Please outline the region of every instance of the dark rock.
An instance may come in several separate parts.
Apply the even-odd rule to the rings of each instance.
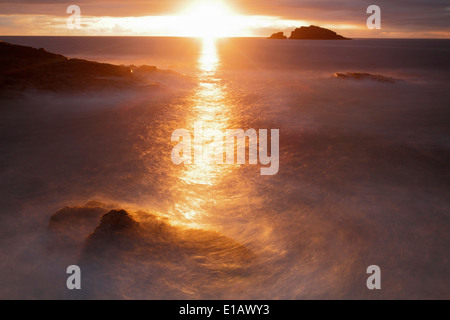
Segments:
[[[98,222],[101,216],[108,212],[112,208],[103,203],[95,201],[91,201],[83,206],[68,206],[61,209],[51,216],[48,227],[49,233],[49,238],[48,249],[57,251],[60,249],[65,250],[70,247],[75,248],[82,245],[86,238],[98,224]]]
[[[349,39],[337,34],[336,32],[327,29],[311,25],[313,26],[297,28],[293,31],[289,39],[295,39],[316,40],[349,40]]]
[[[287,39],[287,38],[284,34],[283,32],[277,32],[279,33],[275,33],[271,35],[268,39]]]
[[[241,279],[251,279],[251,272],[256,272],[256,257],[252,251],[242,244],[219,233],[207,230],[195,230],[171,225],[167,219],[145,212],[137,212],[129,213],[124,210],[111,210],[101,217],[100,222],[93,232],[85,240],[81,250],[62,244],[61,251],[73,252],[66,258],[67,264],[76,262],[84,272],[82,298],[109,298],[114,299],[128,297],[174,298],[186,298],[193,297],[188,291],[175,293],[167,288],[191,283],[192,278],[199,279],[197,284],[205,296],[213,297],[218,287],[235,286],[227,280],[237,275]],[[91,208],[103,208],[103,204],[89,203],[85,206],[73,207],[78,210],[64,209],[52,218],[52,224],[58,224],[62,221],[71,221],[71,225],[75,228],[81,224],[76,222],[77,217],[82,220],[98,214],[93,212],[89,213]],[[69,222],[60,225],[69,227]]]
[[[65,228],[70,227],[76,224],[79,226],[80,224],[84,225],[85,223],[92,224],[92,223],[96,224],[98,220],[103,214],[107,212],[106,205],[100,202],[95,201],[91,201],[82,206],[67,206],[59,210],[51,216],[49,223],[49,228],[52,229]]]
[[[79,91],[118,88],[142,87],[144,85],[149,85],[148,81],[143,81],[143,75],[154,73],[158,71],[156,67],[144,66],[137,68],[133,66],[122,66],[79,59],[70,59],[61,55],[48,52],[43,49],[37,49],[25,46],[15,45],[0,41],[0,63],[2,67],[0,70],[0,91],[33,89],[51,91]],[[133,75],[133,68],[140,70],[138,75]]]
[[[156,66],[152,66],[144,65],[139,67],[131,66],[134,67],[133,70],[133,71],[142,72],[153,72],[157,71],[157,67]]]
[[[356,73],[348,72],[346,73],[335,73],[335,77],[339,79],[363,80],[369,80],[387,83],[395,83],[401,80],[397,79],[380,75],[375,75],[367,73]]]
[[[111,210],[101,218],[100,225],[96,228],[94,232],[90,237],[93,238],[108,238],[115,237],[119,235],[126,235],[134,232],[138,230],[140,224],[134,220],[128,212],[124,210]]]

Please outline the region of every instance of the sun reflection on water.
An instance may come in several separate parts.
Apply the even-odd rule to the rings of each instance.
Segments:
[[[187,128],[193,136],[195,123],[201,121],[203,131],[203,159],[214,157],[214,151],[219,142],[213,140],[212,135],[218,131],[225,133],[230,121],[230,107],[227,103],[227,96],[223,85],[217,75],[220,64],[220,59],[217,51],[216,40],[212,38],[204,38],[198,61],[199,83],[198,88],[191,98],[191,110],[190,117],[186,120]],[[178,189],[180,201],[173,208],[173,213],[180,217],[187,219],[189,223],[201,224],[201,218],[207,216],[210,209],[216,205],[219,197],[217,193],[217,186],[223,177],[231,172],[235,166],[218,164],[202,160],[202,161],[183,166],[182,170],[178,171],[178,178],[180,182]]]
[[[214,38],[204,38],[202,45],[202,51],[198,60],[199,68],[203,73],[203,76],[214,76],[220,64],[219,56],[217,52],[216,39]]]

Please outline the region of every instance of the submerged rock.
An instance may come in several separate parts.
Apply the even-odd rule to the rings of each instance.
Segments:
[[[395,83],[401,80],[394,78],[380,75],[376,75],[367,73],[360,73],[348,72],[346,73],[335,73],[335,77],[339,79],[363,80],[369,80],[387,83]]]
[[[83,288],[80,298],[122,298],[127,297],[161,299],[172,298],[221,298],[218,294],[220,288],[234,290],[236,283],[251,281],[250,274],[256,271],[256,258],[254,253],[245,246],[230,238],[213,231],[172,226],[167,219],[145,212],[128,212],[124,210],[110,210],[100,218],[100,222],[90,235],[86,236],[79,258],[75,262],[83,271]],[[77,228],[76,216],[82,220],[83,215],[73,215],[72,226]],[[66,251],[72,249],[64,245]],[[58,214],[59,220],[64,214]],[[74,263],[73,257],[69,263]],[[191,287],[195,284],[195,290]]]
[[[104,215],[101,219],[100,225],[95,229],[93,236],[109,236],[121,233],[131,232],[132,231],[139,227],[139,223],[134,220],[125,210],[112,210]]]
[[[73,226],[76,224],[78,228],[81,225],[97,223],[98,219],[105,213],[107,212],[107,205],[101,202],[95,201],[91,201],[82,206],[67,206],[59,210],[54,214],[50,217],[49,226],[50,229],[55,230],[63,227],[65,228]]]
[[[84,250],[84,252],[88,254],[101,251],[109,250],[112,245],[116,249],[125,249],[133,247],[134,245],[138,244],[141,230],[139,222],[135,221],[127,211],[123,210],[112,210],[102,216],[100,223],[95,229],[93,233],[87,238]]]
[[[86,238],[98,224],[100,218],[112,208],[110,206],[98,201],[91,201],[82,206],[67,206],[59,210],[51,216],[48,227],[49,233],[49,242],[48,249],[53,250],[65,250],[70,247],[71,248],[81,247]]]

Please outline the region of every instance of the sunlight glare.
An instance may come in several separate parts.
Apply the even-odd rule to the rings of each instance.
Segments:
[[[202,48],[198,58],[199,80],[199,85],[191,100],[191,113],[188,123],[190,123],[189,130],[193,132],[193,125],[198,121],[202,122],[204,137],[202,141],[204,159],[212,159],[215,154],[215,149],[224,144],[209,138],[217,130],[224,132],[229,126],[232,104],[228,99],[226,91],[217,74],[220,64],[220,58],[217,48],[216,39],[205,37],[202,42]],[[177,179],[182,182],[177,190],[180,196],[179,202],[169,211],[172,216],[194,225],[200,226],[203,220],[211,214],[210,208],[218,205],[218,201],[221,197],[216,188],[223,178],[231,174],[240,165],[221,165],[202,160],[185,166],[177,174]]]
[[[187,30],[185,31],[186,35],[195,37],[210,38],[224,37],[231,36],[237,32],[237,25],[235,20],[238,18],[226,4],[219,0],[209,0],[207,1],[198,1],[186,9],[186,15],[188,22],[186,26]]]

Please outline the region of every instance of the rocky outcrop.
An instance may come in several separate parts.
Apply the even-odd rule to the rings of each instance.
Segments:
[[[317,40],[351,40],[344,37],[331,30],[330,30],[316,26],[310,25],[312,26],[306,27],[297,28],[291,32],[291,37],[290,35],[289,39]],[[267,39],[287,39],[283,32],[278,32],[273,34]]]
[[[331,30],[311,25],[312,26],[298,28],[293,31],[289,39],[295,39],[316,40],[350,40],[342,36]]]
[[[67,206],[59,210],[51,216],[48,227],[49,233],[49,238],[48,249],[53,251],[66,250],[69,248],[76,250],[80,249],[86,238],[98,224],[99,219],[113,207],[97,201],[91,201],[82,206]]]
[[[146,75],[161,72],[156,67],[146,66],[137,67],[135,66],[122,66],[79,59],[70,59],[64,56],[48,52],[43,49],[37,49],[29,47],[0,42],[0,65],[2,66],[0,70],[0,91],[32,89],[52,91],[74,91],[98,89],[123,88],[155,85],[143,80]]]
[[[273,34],[267,39],[287,39],[287,38],[284,34],[283,32],[278,32]]]
[[[346,73],[335,73],[335,77],[339,79],[352,80],[369,80],[387,83],[395,83],[401,80],[399,79],[380,75],[376,75],[367,73],[362,73],[348,72]]]
[[[67,228],[75,227],[75,224],[77,228],[87,225],[92,231],[92,226],[94,226],[98,223],[98,219],[104,214],[108,211],[108,206],[103,203],[96,201],[91,201],[82,206],[67,206],[59,210],[54,214],[50,217],[49,226],[49,230],[56,230],[64,228],[67,232]]]
[[[83,271],[83,289],[77,298],[108,298],[115,299],[127,297],[178,298],[194,298],[187,288],[192,285],[192,279],[196,279],[196,284],[206,296],[215,297],[217,288],[234,287],[236,282],[229,283],[229,278],[238,276],[238,282],[243,280],[256,270],[256,255],[245,246],[232,239],[213,231],[187,228],[171,225],[167,219],[145,212],[132,212],[121,209],[110,210],[99,218],[98,214],[105,210],[107,206],[99,203],[89,203],[85,206],[67,207],[61,210],[51,218],[51,226],[73,233],[79,227],[84,240],[81,248],[69,246],[67,242],[59,242],[52,244],[61,248],[53,252],[62,252],[68,256],[67,263],[76,263]],[[86,235],[83,221],[87,222],[92,228],[90,234]],[[97,226],[92,227],[93,218],[97,217]],[[178,291],[174,292],[173,288],[182,288]],[[74,297],[72,292],[69,297]],[[74,257],[79,254],[79,258]]]
[[[96,246],[114,243],[123,242],[123,240],[130,240],[139,235],[140,229],[140,224],[132,218],[128,212],[124,210],[112,210],[102,216],[100,224],[88,238],[87,241],[87,247]]]

